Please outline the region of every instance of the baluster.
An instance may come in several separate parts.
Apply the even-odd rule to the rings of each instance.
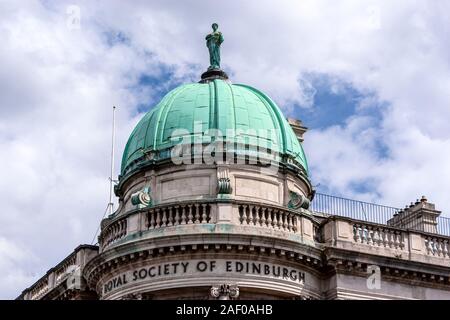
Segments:
[[[255,218],[254,223],[255,225],[259,225],[260,223],[260,219],[259,214],[260,214],[259,210],[260,212],[260,208],[261,207],[257,206],[255,208]]]
[[[281,214],[279,210],[274,210],[276,211],[275,215],[276,213],[276,224],[279,230],[280,229],[281,229],[282,224],[281,217],[282,219]]]
[[[391,230],[387,230],[388,242],[389,249],[390,248],[392,248],[394,242],[393,241],[393,231]]]
[[[274,209],[270,210],[272,211],[271,214],[272,226],[275,230],[277,227],[277,221],[276,210]]]
[[[381,231],[381,240],[384,247],[386,247],[388,243],[387,234],[386,230],[382,228]]]
[[[274,229],[277,229],[278,227],[278,218],[277,211],[279,210],[274,209],[273,212],[273,225]]]
[[[281,211],[282,219],[282,224],[283,230],[286,230],[287,228],[287,216],[285,212]]]
[[[160,209],[158,207],[156,210],[156,223],[155,228],[159,228],[161,225]]]
[[[206,206],[207,222],[210,223],[211,223],[211,207],[208,203]]]
[[[201,215],[202,220],[201,223],[207,223],[206,205],[207,204],[203,204],[201,205],[202,207],[202,217]]]
[[[289,213],[288,216],[288,230],[292,232],[294,232],[294,224],[293,222],[294,218],[294,214]]]
[[[438,256],[441,256],[443,252],[443,240],[441,239],[436,239],[437,248],[437,252]]]
[[[380,246],[380,241],[381,243],[380,238],[379,229],[377,226],[373,231],[373,240],[375,245]]]
[[[249,224],[249,220],[252,213],[251,212],[251,207],[248,205],[245,206],[245,212],[244,210],[245,215],[245,219],[244,221],[247,225]]]
[[[181,212],[182,210],[181,219],[181,223],[182,225],[186,224],[186,218],[187,220],[185,206],[181,206]]]
[[[245,215],[246,207],[242,205],[240,206],[239,207],[239,220],[242,225],[245,219]]]
[[[268,208],[267,213],[267,225],[268,227],[272,227],[273,229],[274,223],[272,217],[273,210],[270,208]]]
[[[167,211],[166,213],[167,209],[165,208],[163,208],[162,211],[162,222],[161,226],[163,227],[167,226]]]
[[[180,208],[179,206],[175,206],[174,209],[175,213],[174,222],[173,224],[175,225],[179,225],[180,223],[180,217],[179,212]]]
[[[436,255],[436,243],[434,238],[430,237],[429,239],[430,241],[431,251],[433,255]]]
[[[368,245],[372,245],[374,244],[373,237],[373,230],[372,226],[367,226],[367,243]]]
[[[362,243],[364,242],[364,230],[363,225],[359,224],[357,225],[358,227],[357,229],[358,233],[359,241],[357,242]]]
[[[431,239],[430,237],[426,237],[425,242],[426,247],[428,255],[429,254],[433,252],[432,244],[431,243]]]
[[[371,244],[371,226],[366,225],[364,226],[365,232],[365,243],[369,245]]]
[[[440,239],[434,238],[433,241],[434,239],[435,246],[435,250],[437,255],[440,256],[441,252],[440,244],[441,244],[439,240]]]
[[[195,205],[195,224],[196,224],[200,223],[200,219],[199,204],[195,203],[197,204],[193,204]]]
[[[295,213],[292,217],[292,226],[293,232],[297,232],[297,216],[296,218]]]
[[[166,225],[170,226],[173,226],[173,212],[172,207],[168,207],[168,224]]]
[[[367,229],[365,225],[361,225],[361,242],[363,243],[367,243],[368,239],[367,234]]]
[[[399,240],[398,232],[396,231],[395,230],[393,235],[394,237],[394,247],[397,249],[398,248],[400,243]]]
[[[189,204],[188,207],[188,224],[192,224],[193,222],[193,215],[192,211],[193,209],[191,204]]]
[[[449,255],[448,240],[445,239],[443,242],[443,257],[448,257]]]
[[[358,224],[354,224],[353,226],[354,240],[355,242],[359,243],[360,241],[359,229]]]
[[[289,233],[291,230],[291,214],[288,212],[284,212],[285,218],[286,229]]]
[[[261,226],[265,227],[267,225],[266,222],[267,222],[266,218],[266,214],[268,209],[266,208],[262,208],[261,211]]]
[[[253,207],[251,204],[249,207],[249,213],[247,219],[247,224],[251,225],[252,223],[253,225]]]
[[[153,210],[149,210],[147,215],[148,225],[148,229],[153,229],[155,225],[154,216],[154,210],[152,209]]]
[[[383,245],[384,247],[384,233],[382,228],[378,228],[378,232],[379,244],[378,244],[379,246]]]

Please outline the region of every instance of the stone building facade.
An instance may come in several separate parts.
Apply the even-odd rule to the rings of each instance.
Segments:
[[[232,84],[223,72],[208,71],[199,83],[183,85],[169,92],[159,104],[147,113],[131,134],[123,155],[121,173],[114,191],[119,200],[119,209],[102,221],[98,246],[82,245],[19,296],[18,299],[34,300],[45,299],[383,299],[450,299],[450,266],[449,237],[437,234],[436,219],[440,212],[424,198],[413,206],[397,213],[385,225],[315,211],[309,206],[315,194],[310,181],[307,162],[301,145],[306,129],[299,120],[286,120],[278,106],[262,92],[249,86]],[[205,134],[213,129],[220,133]]]

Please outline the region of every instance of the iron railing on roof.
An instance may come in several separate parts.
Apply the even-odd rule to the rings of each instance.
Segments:
[[[315,197],[311,204],[311,210],[320,213],[331,215],[336,215],[364,221],[382,224],[387,224],[387,221],[401,208],[398,208],[371,203],[355,200],[329,195],[320,193],[316,193]],[[450,236],[450,218],[446,217],[438,217],[437,220],[438,223],[437,228],[439,234],[443,235]]]

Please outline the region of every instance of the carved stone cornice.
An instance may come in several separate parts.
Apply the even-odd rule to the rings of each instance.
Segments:
[[[258,261],[265,258],[300,264],[311,272],[318,274],[318,270],[322,267],[321,249],[315,249],[308,246],[285,240],[269,242],[263,240],[259,241],[253,237],[249,236],[240,236],[235,238],[229,235],[214,235],[210,237],[207,236],[200,240],[193,237],[190,244],[184,237],[172,237],[172,239],[160,239],[156,240],[152,243],[144,242],[140,244],[130,243],[124,245],[114,250],[108,250],[98,256],[89,262],[83,273],[87,281],[90,288],[95,289],[100,278],[105,274],[109,274],[115,270],[134,262],[180,255],[192,255],[199,254],[203,257],[208,254],[216,255],[219,254],[223,255],[230,254],[237,255],[244,259],[249,257],[254,258]]]
[[[349,251],[336,248],[328,248],[324,250],[325,260],[324,270],[329,274],[344,274],[364,277],[368,277],[368,266],[375,266],[379,267],[384,280],[413,285],[419,285],[425,287],[440,288],[446,290],[450,290],[450,276],[448,272],[448,267],[423,263],[409,260],[395,259],[387,257]]]

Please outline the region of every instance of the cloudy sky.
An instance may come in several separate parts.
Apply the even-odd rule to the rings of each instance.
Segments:
[[[450,215],[450,15],[450,2],[445,0],[347,1],[115,1],[18,1],[0,0],[0,164],[2,171],[0,182],[0,298],[14,298],[81,243],[91,243],[108,201],[108,183],[111,122],[111,105],[117,105],[117,160],[118,164],[127,138],[136,122],[170,89],[182,83],[196,81],[209,64],[204,39],[213,21],[218,23],[225,39],[222,48],[222,66],[236,83],[245,83],[263,90],[275,100],[288,116],[302,119],[309,128],[304,146],[310,165],[312,182],[323,192],[400,207],[424,194],[446,214]]]

